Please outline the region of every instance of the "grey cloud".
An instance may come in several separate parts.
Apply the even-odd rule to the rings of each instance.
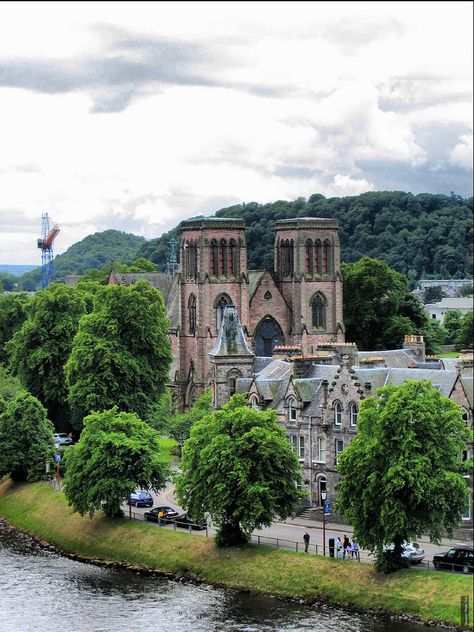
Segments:
[[[32,230],[37,232],[39,238],[41,231],[41,214],[39,211],[37,219],[27,216],[24,210],[17,208],[13,208],[0,208],[0,216],[2,227],[2,232],[6,233],[10,232],[21,233],[30,233]]]
[[[320,171],[304,166],[298,166],[286,164],[282,164],[273,170],[273,174],[279,177],[286,178],[291,178],[306,179],[313,178],[321,173]]]
[[[399,35],[405,32],[405,28],[397,19],[378,18],[369,17],[366,15],[360,15],[360,21],[353,17],[334,22],[320,33],[327,40],[337,45],[345,52],[351,52],[354,48],[358,48],[370,44],[374,41],[385,38],[389,35]]]
[[[249,92],[264,97],[274,97],[290,93],[292,89],[288,86],[269,86],[221,80],[218,75],[219,70],[241,64],[240,60],[225,49],[223,42],[215,41],[211,44],[178,41],[159,37],[137,37],[110,27],[95,27],[104,44],[104,52],[99,55],[66,60],[57,59],[41,60],[15,58],[0,63],[0,86],[20,88],[49,94],[88,91],[94,99],[93,112],[117,112],[126,108],[133,99],[165,85],[220,87]]]
[[[442,105],[462,101],[472,101],[472,92],[460,90],[456,91],[452,86],[453,76],[447,76],[427,74],[410,74],[405,76],[391,77],[385,82],[377,86],[379,93],[378,104],[381,110],[405,112],[436,105]]]

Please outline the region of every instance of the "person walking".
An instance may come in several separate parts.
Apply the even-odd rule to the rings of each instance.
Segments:
[[[303,537],[305,548],[305,552],[308,553],[309,544],[310,540],[310,536],[308,532],[306,530],[303,536]]]
[[[359,547],[357,542],[355,538],[353,538],[351,546],[351,550],[352,558],[354,558],[358,560],[360,563],[360,556]]]
[[[341,559],[343,555],[342,548],[343,550],[343,544],[339,535],[336,542],[336,557],[339,559]]]
[[[348,536],[345,534],[343,538],[343,559],[346,559],[346,557],[348,558],[350,547],[350,542]]]

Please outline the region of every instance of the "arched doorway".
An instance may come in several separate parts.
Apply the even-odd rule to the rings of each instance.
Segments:
[[[323,506],[322,495],[321,491],[322,492],[327,492],[327,485],[326,476],[323,474],[319,474],[316,476],[317,490],[317,505],[321,507]]]
[[[277,321],[272,317],[268,315],[261,320],[256,329],[255,334],[255,352],[257,356],[269,357],[273,355],[273,350],[274,346],[284,344],[284,338],[282,330]]]

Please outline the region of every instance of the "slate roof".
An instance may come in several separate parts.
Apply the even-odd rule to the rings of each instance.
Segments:
[[[249,348],[245,339],[240,322],[237,310],[235,306],[228,306],[224,308],[222,322],[215,347],[208,354],[213,357],[220,356],[255,356]]]
[[[441,362],[445,370],[451,371],[455,371],[458,360],[457,358],[440,358],[440,362]]]
[[[461,382],[467,397],[471,409],[474,405],[473,381],[473,376],[461,375]]]
[[[253,380],[253,378],[238,378],[236,382],[236,392],[240,394],[247,393],[249,390],[252,384]]]
[[[265,274],[265,270],[254,270],[248,271],[249,283],[248,293],[249,295],[249,300],[251,300],[257,288],[260,281]]]
[[[450,371],[444,371],[424,369],[409,369],[405,370],[401,369],[390,369],[386,378],[386,383],[390,383],[397,387],[407,380],[431,380],[433,387],[437,388],[444,396],[449,397],[457,377],[457,373]]]
[[[320,379],[310,378],[300,378],[294,380],[293,383],[298,394],[301,400],[305,403],[311,402],[313,399],[319,388],[321,381]]]
[[[385,365],[385,366],[393,368],[407,368],[415,361],[415,357],[411,354],[409,350],[401,349],[396,350],[376,351],[367,351],[357,352],[357,355],[359,362],[365,358],[381,357]]]
[[[358,367],[353,367],[359,380],[362,385],[366,382],[370,382],[372,386],[371,394],[375,394],[376,390],[380,388],[386,384],[387,375],[389,374],[390,369],[382,367],[366,368],[362,369]]]

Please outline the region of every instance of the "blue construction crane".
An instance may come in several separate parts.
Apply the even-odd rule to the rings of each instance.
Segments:
[[[55,223],[50,229],[50,219],[47,213],[43,213],[42,216],[42,237],[37,240],[37,246],[41,249],[42,259],[42,279],[41,288],[46,288],[53,277],[54,273],[54,266],[53,243],[57,235],[60,231],[59,226]]]

